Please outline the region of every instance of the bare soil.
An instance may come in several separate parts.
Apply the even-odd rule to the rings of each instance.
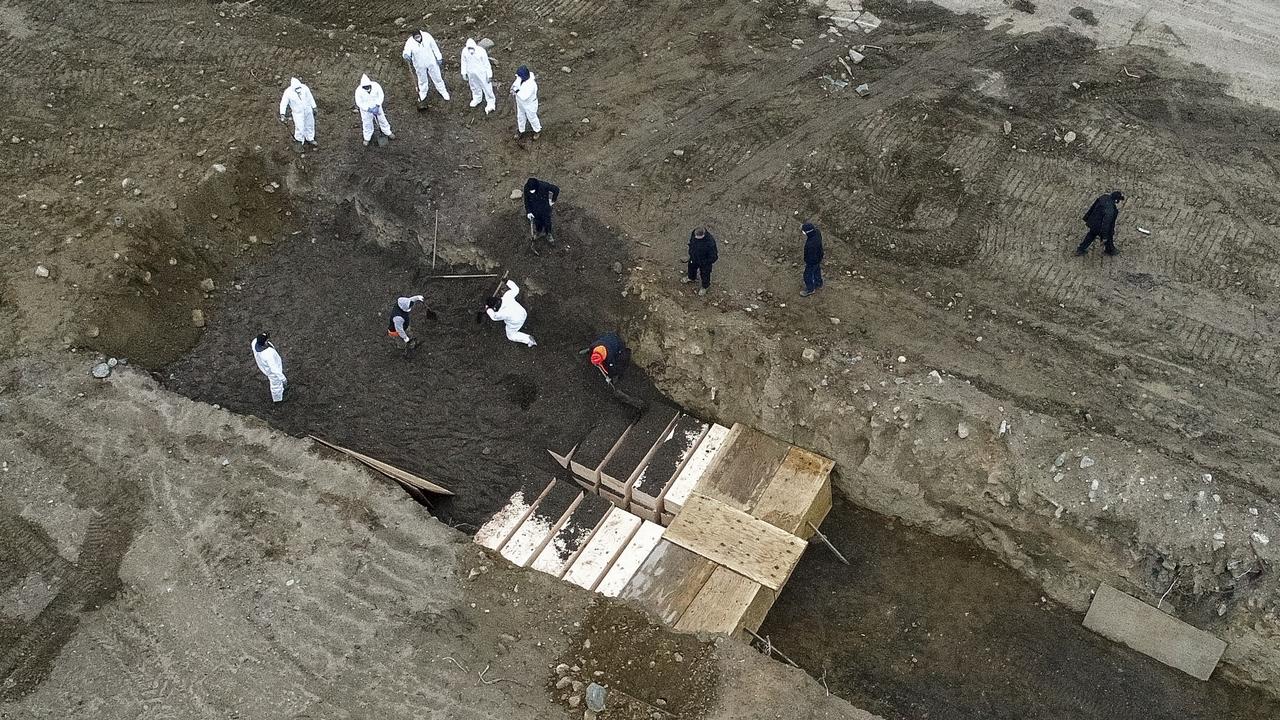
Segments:
[[[288,435],[316,433],[457,486],[459,499],[436,509],[456,524],[474,525],[516,489],[543,482],[546,449],[585,439],[599,419],[622,411],[573,352],[597,331],[622,327],[641,367],[628,389],[725,422],[743,421],[837,459],[841,491],[858,505],[991,550],[1053,602],[1024,587],[987,617],[1024,624],[1043,661],[1006,662],[985,679],[1011,687],[988,711],[1035,717],[1035,690],[1083,658],[1124,668],[1132,683],[1104,686],[1113,707],[1137,707],[1170,682],[1165,671],[1083,635],[1061,646],[1100,580],[1154,603],[1164,593],[1178,615],[1231,641],[1222,674],[1273,692],[1280,668],[1277,592],[1276,379],[1280,374],[1276,115],[1229,95],[1266,96],[1280,64],[1265,48],[1278,25],[1271,4],[1157,3],[1138,19],[1127,4],[1095,2],[1098,25],[1016,33],[1070,20],[1066,0],[1045,0],[1007,23],[896,0],[863,3],[885,22],[874,34],[831,30],[809,3],[613,3],[576,0],[440,7],[424,22],[445,47],[454,100],[417,114],[398,50],[410,19],[400,3],[85,3],[20,2],[3,8],[2,138],[0,356],[13,362],[2,395],[10,436],[1,520],[3,559],[3,712],[22,717],[139,717],[143,708],[178,706],[191,716],[238,713],[240,677],[278,704],[255,715],[290,718],[322,701],[349,713],[420,714],[420,676],[433,709],[469,707],[443,654],[452,651],[487,702],[475,716],[545,716],[544,703],[569,701],[471,677],[493,657],[469,633],[486,625],[482,610],[523,604],[522,624],[574,603],[543,579],[420,598],[417,589],[468,575],[446,562],[461,535],[435,533],[326,463],[298,460],[303,443],[155,388],[103,394],[90,414],[75,404],[98,387],[81,376],[99,351],[155,370],[168,389],[262,418]],[[946,676],[910,670],[889,640],[832,666],[833,689],[902,717],[984,705]],[[493,117],[468,111],[454,62],[465,37],[490,34],[498,81],[526,62],[540,75],[546,128],[540,141],[513,141],[508,102]],[[796,717],[857,716],[848,706],[793,702],[816,687],[791,675],[739,673],[741,656],[723,648],[713,711],[749,718],[765,698]],[[472,320],[491,284],[427,280],[433,246],[438,270],[507,269],[525,286],[536,350],[506,342],[497,326]],[[564,187],[558,248],[532,253],[513,189],[534,174]],[[292,73],[304,75],[318,96],[321,150],[297,157],[272,115]],[[1091,197],[1117,187],[1127,193],[1116,258],[1069,256]],[[398,140],[377,151],[361,148],[349,96],[361,71],[382,80]],[[426,342],[410,363],[382,336],[391,302],[412,290],[424,292],[441,319],[413,325]],[[706,224],[722,242],[712,293],[700,299],[679,283],[688,228]],[[827,234],[827,287],[815,298],[799,299],[799,222],[814,219]],[[290,401],[273,409],[246,345],[270,329],[289,367]],[[282,566],[305,565],[326,579],[320,601],[259,592]],[[566,644],[500,669],[531,688],[544,687]],[[1000,598],[1007,571],[981,561],[963,579],[980,597]],[[213,643],[219,668],[271,658],[268,668],[210,677],[188,629]],[[1264,708],[1254,696],[1213,691],[1188,707],[1231,713]],[[928,669],[965,663],[971,646],[921,645]],[[222,491],[220,461],[240,449],[248,468]],[[957,623],[953,582],[923,595]],[[815,673],[841,649],[797,643]],[[655,704],[662,676],[640,672],[637,700]],[[1054,707],[1094,708],[1077,692],[1059,690]],[[367,618],[351,593],[392,615],[385,626]],[[867,42],[865,61],[847,69],[835,59]],[[864,99],[822,76],[871,84]],[[807,606],[784,598],[778,618]],[[183,625],[211,606],[208,624]],[[164,479],[187,488],[174,502]]]

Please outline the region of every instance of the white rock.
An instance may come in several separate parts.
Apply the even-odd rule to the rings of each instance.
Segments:
[[[1253,532],[1251,535],[1252,540],[1256,543],[1261,545],[1265,545],[1269,543],[1269,538],[1266,534],[1259,532]]]
[[[1003,122],[1003,133],[1008,136],[1011,132],[1012,128],[1011,122],[1007,120]]]
[[[522,193],[520,188],[514,188],[509,195],[510,199],[518,199],[521,197]]]
[[[42,278],[47,278],[50,276],[50,272],[45,266],[41,265],[37,265],[35,269],[35,276]]]
[[[970,434],[970,428],[964,423],[962,422],[958,424],[957,431],[957,436],[961,439],[966,439]]]
[[[193,309],[191,313],[192,323],[193,327],[202,328],[206,326],[206,322],[203,313],[200,309]]]
[[[1077,137],[1076,133],[1073,131],[1068,131],[1063,138],[1063,142],[1068,145],[1069,145],[1075,141]]]
[[[999,435],[1002,436],[1008,432],[1009,428],[1007,421],[1002,420],[999,428]]]
[[[818,357],[818,351],[813,348],[805,348],[802,353],[802,358],[807,362],[815,362]]]
[[[677,157],[683,156],[685,153],[685,151],[681,149],[676,149],[672,151],[672,154]]]
[[[933,378],[938,384],[943,384],[943,380],[938,370],[933,370],[929,372],[929,377]]]
[[[902,356],[901,355],[897,357],[897,362],[900,363],[906,363],[908,359],[904,356]]]
[[[218,173],[225,173],[227,169],[225,165],[218,163],[213,165],[212,166],[212,170]]]
[[[1096,461],[1092,458],[1088,456],[1083,456],[1079,463],[1079,468],[1084,469],[1090,467],[1096,464]]]
[[[569,74],[573,73],[572,72],[571,68],[568,66],[562,66],[560,69],[562,73]]]
[[[494,41],[487,37],[486,37],[479,40],[478,43],[479,46],[487,50],[494,46]]]
[[[215,290],[215,285],[214,281],[210,278],[205,278],[200,282],[200,286],[203,291],[207,292],[211,292]]]
[[[94,378],[101,379],[107,378],[111,373],[111,367],[106,361],[93,366],[91,373]]]
[[[113,368],[117,366],[120,362],[115,358],[111,358],[107,360],[108,367]]]

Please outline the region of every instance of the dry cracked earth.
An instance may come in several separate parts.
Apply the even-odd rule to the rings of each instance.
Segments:
[[[1271,717],[1280,659],[1276,574],[1280,252],[1275,84],[1280,13],[1265,2],[1150,3],[1143,14],[1121,2],[863,2],[883,23],[870,34],[832,28],[809,2],[499,2],[413,7],[387,2],[87,2],[0,3],[1,178],[0,395],[0,717],[578,717],[578,686],[598,670],[611,686],[609,717],[866,717],[855,705],[887,718],[1000,717]],[[540,447],[609,410],[572,351],[593,332],[618,326],[644,372],[632,380],[713,421],[746,423],[836,458],[842,503],[829,523],[859,564],[840,570],[812,551],[765,629],[810,673],[806,677],[733,642],[674,637],[623,609],[486,559],[465,537],[532,473]],[[1073,631],[1098,582],[1111,583],[1229,641],[1226,661],[1208,687]],[[469,316],[489,286],[429,281],[432,245],[443,269],[510,272],[524,282],[544,356],[522,355]],[[398,490],[298,438],[319,428],[461,491],[433,517]],[[411,285],[442,311],[421,366],[392,363],[379,336],[389,301]],[[407,27],[422,24],[443,44],[453,101],[416,113],[399,50]],[[531,174],[561,185],[562,246],[534,256],[509,193]],[[319,100],[319,150],[298,156],[274,117],[280,92],[293,74],[305,76]],[[490,37],[501,106],[493,116],[468,111],[455,57],[466,37]],[[1129,196],[1118,227],[1119,257],[1071,257],[1088,202],[1113,187]],[[398,139],[385,149],[361,148],[350,96],[362,71],[382,81]],[[521,63],[539,73],[546,130],[538,141],[516,141],[501,85]],[[266,323],[281,346],[299,402],[272,409],[244,345]],[[706,224],[722,243],[712,292],[700,299],[679,283],[686,236]],[[800,299],[799,223],[814,220],[827,237],[826,288]],[[100,356],[129,359],[105,382],[87,376]],[[990,667],[969,677],[945,672],[976,656]],[[1103,686],[1096,668],[1126,681]]]

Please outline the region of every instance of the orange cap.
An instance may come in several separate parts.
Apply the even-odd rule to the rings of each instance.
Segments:
[[[602,344],[593,348],[591,353],[590,360],[593,365],[599,366],[603,364],[607,356],[607,350]]]

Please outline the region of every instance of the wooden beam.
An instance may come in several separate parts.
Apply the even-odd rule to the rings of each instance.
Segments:
[[[785,531],[807,539],[811,533],[807,524],[820,525],[832,505],[830,474],[834,466],[834,461],[798,447],[791,447],[775,473],[767,483],[761,495],[749,513]]]
[[[669,526],[665,537],[669,541],[739,573],[776,591],[783,585],[799,561],[806,546],[805,541],[796,536],[715,499],[695,492]]]
[[[754,505],[790,450],[791,446],[754,429],[736,423],[720,451],[694,487],[694,491],[718,500],[741,511],[749,511]]]
[[[663,539],[657,545],[624,588],[619,597],[634,602],[667,626],[674,626],[715,569],[715,564],[708,559]]]
[[[313,435],[309,435],[308,437],[332,449],[346,454],[360,461],[369,467],[378,471],[390,478],[412,485],[420,489],[434,493],[453,496],[453,492],[442,486],[363,454],[324,440]]]

